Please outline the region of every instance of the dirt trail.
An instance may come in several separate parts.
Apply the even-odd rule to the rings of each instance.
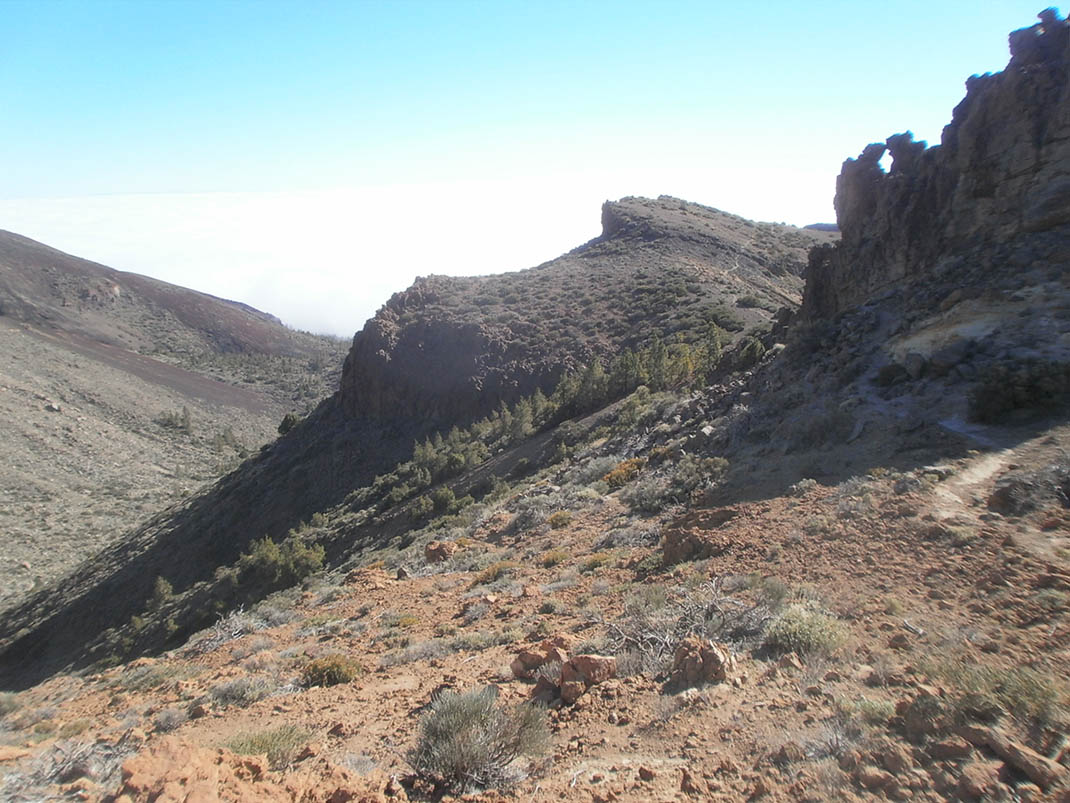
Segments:
[[[972,461],[963,469],[935,488],[933,514],[939,520],[951,519],[965,514],[974,515],[969,509],[972,503],[972,499],[980,487],[990,481],[993,477],[1010,463],[1014,453],[1014,449],[1006,449],[996,452],[982,455]]]

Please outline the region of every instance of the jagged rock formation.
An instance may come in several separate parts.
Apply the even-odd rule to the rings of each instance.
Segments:
[[[803,305],[804,319],[830,318],[895,286],[940,275],[967,279],[972,273],[1066,265],[1070,255],[1070,26],[1051,9],[1042,13],[1040,24],[1010,34],[1011,59],[1003,72],[969,78],[966,95],[943,132],[940,146],[928,148],[907,132],[868,146],[857,159],[847,159],[838,180],[835,203],[842,239],[838,244],[817,249],[811,254]],[[894,160],[887,174],[878,162],[887,150]]]
[[[777,307],[797,305],[802,287],[801,272],[809,246],[832,239],[832,234],[755,222],[673,198],[628,198],[603,205],[602,236],[550,263],[517,273],[471,278],[427,277],[393,297],[356,336],[341,381],[342,403],[349,416],[396,420],[400,416],[444,425],[488,412],[501,401],[551,388],[563,373],[595,357],[608,358],[621,347],[636,347],[656,332],[664,336],[701,328],[703,321],[714,320],[733,332],[766,322]]]

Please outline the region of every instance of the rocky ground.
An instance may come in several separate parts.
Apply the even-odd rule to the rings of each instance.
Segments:
[[[5,534],[5,553],[0,559],[0,609],[14,605],[33,589],[58,578],[142,520],[183,499],[236,466],[247,455],[275,437],[282,417],[300,404],[262,382],[242,382],[233,370],[228,381],[69,333],[43,330],[0,317],[0,340],[5,359],[0,371],[0,412],[5,422],[5,436],[0,442],[0,526]]]
[[[234,800],[423,799],[434,791],[408,762],[422,720],[436,695],[493,685],[502,702],[545,701],[551,735],[547,752],[516,764],[517,783],[481,799],[871,799],[1065,799],[1070,779],[1065,668],[1070,660],[1070,517],[1048,470],[1065,466],[1070,430],[1064,425],[1006,451],[975,452],[952,462],[905,472],[875,470],[832,487],[804,481],[784,496],[645,519],[621,503],[628,491],[584,494],[567,523],[516,530],[508,499],[471,524],[469,536],[426,541],[417,560],[387,554],[275,596],[249,611],[236,611],[179,649],[97,674],[59,677],[3,701],[3,795],[12,801],[50,794],[80,799],[182,800],[201,789]],[[344,655],[361,667],[353,681],[315,686],[301,675],[312,659]],[[808,637],[784,638],[773,624],[802,612],[821,613],[820,626]],[[555,492],[554,477],[539,477],[515,490],[519,498]],[[248,748],[250,734],[267,740]]]

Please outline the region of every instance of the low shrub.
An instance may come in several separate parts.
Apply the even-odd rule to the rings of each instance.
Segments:
[[[615,553],[609,552],[598,552],[590,555],[583,563],[580,570],[584,573],[591,573],[611,564],[612,564],[616,557]]]
[[[0,695],[0,717],[4,717],[20,708],[20,703],[16,694],[11,692],[2,692]]]
[[[246,755],[266,755],[273,769],[283,769],[292,763],[307,740],[308,734],[294,725],[284,725],[273,729],[242,733],[229,740],[225,746],[236,753]]]
[[[765,632],[764,644],[767,648],[784,652],[796,652],[802,655],[809,654],[830,654],[842,644],[845,638],[845,628],[839,621],[809,605],[797,603],[788,606],[770,623]]]
[[[250,676],[236,678],[216,685],[209,691],[209,695],[217,704],[226,705],[248,706],[266,697],[272,691],[272,686],[265,678]]]
[[[570,557],[570,553],[561,549],[554,549],[543,554],[538,560],[539,565],[545,568],[550,568],[559,564],[565,561]]]
[[[351,682],[363,673],[363,667],[349,657],[339,653],[335,653],[312,660],[302,669],[302,683],[307,687],[320,686],[324,687],[347,683]]]
[[[160,732],[169,732],[176,729],[188,720],[188,713],[184,710],[180,708],[165,708],[157,713],[154,722],[156,730]]]
[[[295,585],[306,577],[322,568],[325,555],[324,548],[318,544],[309,545],[295,535],[291,535],[279,544],[267,537],[252,542],[248,551],[239,558],[238,567],[240,582],[253,584],[263,589],[277,589]]]
[[[969,398],[969,411],[972,419],[985,423],[1000,423],[1011,413],[1018,410],[1049,410],[1064,406],[1070,397],[1070,363],[1036,360],[1018,361],[997,363],[987,368]]]
[[[492,583],[511,573],[521,565],[515,561],[509,560],[502,560],[491,564],[478,574],[473,585],[479,585]]]
[[[436,789],[464,793],[469,790],[500,787],[519,778],[515,763],[521,756],[542,753],[549,743],[545,711],[531,704],[522,704],[510,709],[500,705],[494,686],[479,690],[462,693],[445,691],[433,701],[431,711],[423,719],[417,744],[409,756],[409,761],[417,772],[435,784]]]
[[[1016,667],[1007,669],[979,663],[964,654],[923,662],[922,669],[928,674],[943,681],[957,690],[958,694],[953,704],[959,719],[984,719],[1004,709],[1024,721],[1045,726],[1065,726],[1070,718],[1067,707],[1070,703],[1070,685],[1053,671],[1046,672],[1028,667]]]
[[[571,512],[562,510],[554,513],[548,518],[547,522],[551,528],[555,530],[565,528],[572,520],[572,516]]]
[[[644,461],[640,458],[632,458],[619,463],[610,471],[605,474],[601,479],[613,490],[619,489],[633,480],[637,477],[643,465]]]

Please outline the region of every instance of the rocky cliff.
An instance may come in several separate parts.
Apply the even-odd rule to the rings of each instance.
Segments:
[[[548,392],[564,372],[597,357],[608,358],[621,348],[640,345],[656,333],[664,337],[698,331],[710,320],[735,334],[766,323],[777,308],[799,304],[807,249],[836,235],[753,221],[664,196],[658,199],[627,198],[603,205],[603,235],[556,260],[529,270],[494,276],[459,278],[432,276],[419,279],[411,288],[395,295],[355,337],[341,380],[342,403],[349,417],[396,420],[400,417],[447,425],[489,412],[503,400],[512,400],[540,388]]]
[[[1040,14],[1041,23],[1010,34],[1011,59],[1003,72],[970,77],[966,94],[943,132],[940,145],[928,148],[907,132],[867,146],[857,159],[847,159],[837,180],[835,205],[842,238],[839,243],[815,249],[810,256],[802,315],[809,320],[832,317],[894,287],[937,277],[969,284],[975,274],[1065,266],[1070,259],[1070,26],[1051,9]],[[887,151],[894,159],[887,173],[878,162]]]

